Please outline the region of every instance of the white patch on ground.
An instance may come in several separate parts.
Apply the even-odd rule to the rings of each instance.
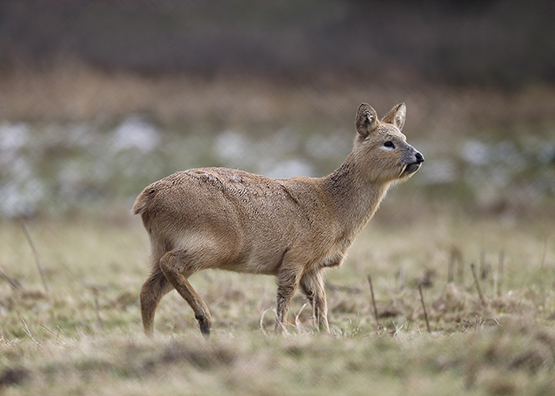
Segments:
[[[150,123],[145,120],[141,117],[136,115],[132,115],[123,121],[117,129],[115,130],[113,138],[113,148],[117,151],[121,151],[132,148],[135,148],[144,153],[148,153],[154,150],[160,142],[159,134],[156,128]]]

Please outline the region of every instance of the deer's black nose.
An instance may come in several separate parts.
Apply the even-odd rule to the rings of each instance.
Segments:
[[[416,161],[419,163],[420,163],[424,162],[424,158],[422,154],[418,152],[417,152],[415,156],[416,157]]]

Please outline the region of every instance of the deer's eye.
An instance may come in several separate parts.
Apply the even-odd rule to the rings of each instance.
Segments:
[[[391,141],[386,141],[383,145],[388,148],[394,149],[395,148],[395,144]]]

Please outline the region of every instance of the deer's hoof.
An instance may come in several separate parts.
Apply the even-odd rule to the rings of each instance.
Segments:
[[[210,320],[203,316],[199,316],[195,318],[198,320],[198,321],[200,329],[201,332],[204,337],[209,338],[210,334],[210,330],[211,324]]]

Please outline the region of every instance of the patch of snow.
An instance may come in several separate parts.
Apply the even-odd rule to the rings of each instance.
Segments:
[[[133,115],[128,118],[115,130],[113,138],[113,148],[117,151],[123,151],[134,147],[144,153],[148,153],[154,150],[160,142],[160,137],[158,131],[153,125],[137,115]]]

